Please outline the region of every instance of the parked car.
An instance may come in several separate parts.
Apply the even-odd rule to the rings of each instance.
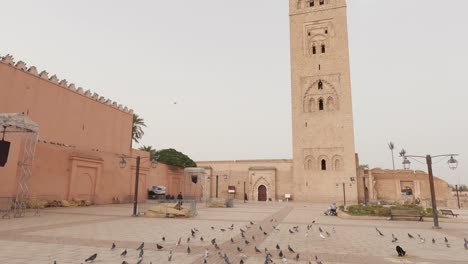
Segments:
[[[149,187],[148,188],[148,199],[164,199],[166,192],[166,187],[164,186],[151,186]]]

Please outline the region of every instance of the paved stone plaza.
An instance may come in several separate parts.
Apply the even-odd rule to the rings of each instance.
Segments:
[[[297,203],[236,203],[234,208],[199,208],[197,217],[190,219],[162,219],[138,217],[131,217],[131,205],[115,205],[72,208],[54,208],[42,210],[39,216],[34,216],[31,211],[26,218],[0,220],[0,263],[54,263],[84,263],[84,259],[95,253],[99,253],[94,263],[137,263],[139,253],[136,249],[143,241],[145,242],[143,263],[168,263],[169,250],[173,252],[172,263],[203,263],[205,249],[209,250],[208,263],[225,263],[211,244],[211,239],[215,238],[222,254],[227,253],[231,263],[239,263],[242,255],[247,256],[245,263],[264,263],[264,249],[268,248],[276,263],[283,263],[275,244],[279,244],[289,263],[315,263],[315,254],[325,263],[468,263],[468,250],[464,249],[463,237],[468,237],[468,223],[441,223],[442,229],[433,231],[431,222],[364,220],[351,220],[324,216],[322,212],[325,206]],[[404,258],[397,258],[395,250],[397,244],[403,247],[407,252],[408,256]],[[288,252],[288,244],[300,255],[299,262],[294,260],[295,254]],[[191,228],[195,228],[199,230],[193,238],[187,243]],[[240,234],[240,228],[246,230],[245,237],[250,243],[246,245]],[[128,249],[128,255],[124,258],[119,255],[124,249]],[[398,239],[398,243],[391,243],[393,233]],[[378,235],[374,227],[379,228],[385,236]],[[165,247],[160,250],[156,250],[156,242]],[[114,241],[117,247],[114,251],[109,249]],[[319,236],[319,227],[323,230],[324,239]],[[298,226],[298,232],[290,233],[294,226]],[[445,246],[444,237],[448,239],[450,247]],[[426,239],[425,243],[420,242],[418,235]],[[260,249],[261,253],[254,252],[254,245]],[[416,238],[410,239],[406,233],[410,233]],[[187,246],[191,247],[191,253],[187,255]],[[306,227],[315,220],[309,231]],[[237,250],[237,245],[243,250],[240,254]],[[180,237],[182,244],[175,246]],[[434,245],[431,241],[432,237],[437,241]],[[280,230],[272,230],[274,225]],[[233,224],[233,230],[228,229]],[[162,241],[163,235],[167,241]],[[204,240],[200,241],[202,235]]]

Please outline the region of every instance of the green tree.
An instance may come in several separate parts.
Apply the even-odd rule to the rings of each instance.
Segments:
[[[143,127],[146,127],[146,124],[145,124],[143,119],[138,116],[137,114],[133,114],[133,118],[132,135],[132,142],[134,141],[139,144],[139,140],[143,137],[144,134]]]
[[[143,146],[139,148],[140,150],[145,151],[150,153],[150,159],[152,160],[156,159],[157,155],[157,150],[155,149],[151,146],[147,146],[143,145]]]
[[[159,156],[158,162],[182,168],[192,167],[196,167],[197,166],[195,162],[186,155],[174,149],[170,148],[171,149],[166,149],[160,150],[155,153],[155,155]]]

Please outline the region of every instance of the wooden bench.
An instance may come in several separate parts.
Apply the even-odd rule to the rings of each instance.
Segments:
[[[423,217],[418,210],[408,209],[392,209],[391,211],[391,215],[390,220],[393,220],[398,217],[405,218],[414,218],[412,217],[419,219],[419,221],[423,221]]]
[[[452,210],[446,209],[442,209],[440,210],[443,216],[444,215],[451,215],[453,217],[458,217],[459,214],[454,214]]]

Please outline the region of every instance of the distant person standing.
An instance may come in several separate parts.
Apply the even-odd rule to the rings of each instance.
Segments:
[[[182,202],[183,198],[181,191],[177,196],[177,198],[179,206],[182,206]]]

